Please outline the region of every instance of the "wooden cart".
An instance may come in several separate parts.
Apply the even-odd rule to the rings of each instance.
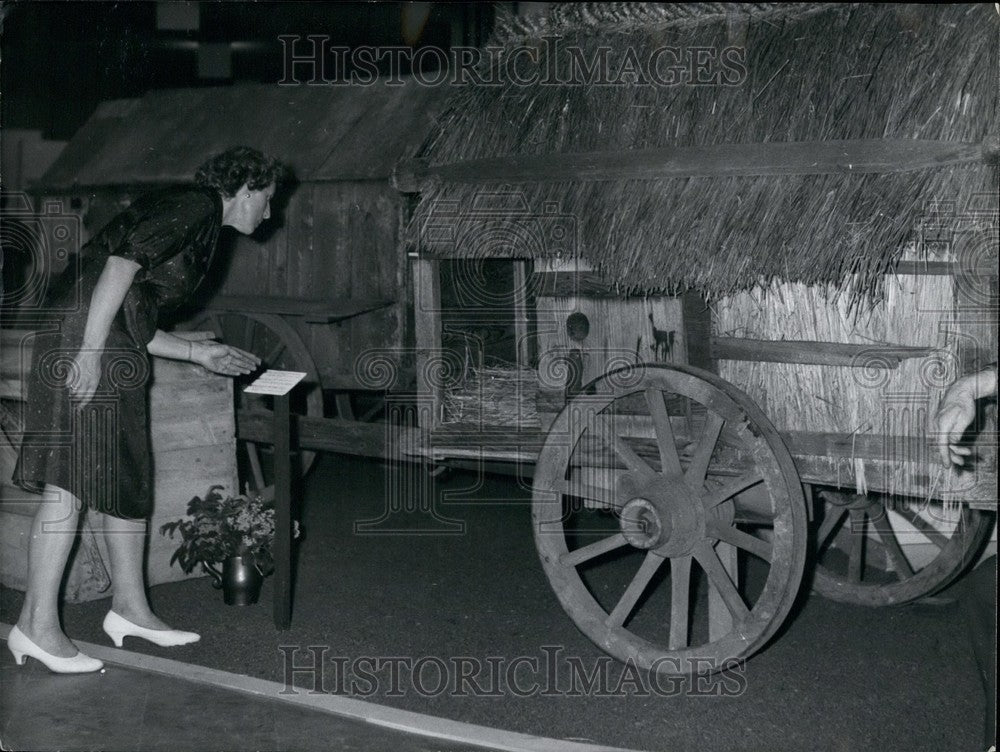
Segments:
[[[983,441],[977,471],[961,476],[911,464],[907,481],[891,490],[885,468],[909,461],[938,462],[908,437],[777,431],[763,410],[738,387],[717,375],[719,359],[850,365],[860,369],[894,369],[902,360],[932,356],[926,347],[858,346],[813,342],[764,342],[709,336],[708,308],[697,297],[622,299],[588,273],[513,274],[538,293],[531,310],[518,308],[515,321],[535,321],[535,330],[520,327],[518,352],[528,358],[535,349],[534,380],[526,360],[510,370],[520,382],[506,395],[519,404],[503,425],[482,421],[482,414],[449,415],[449,398],[461,379],[440,377],[461,371],[462,357],[441,344],[440,259],[414,260],[421,400],[432,419],[427,444],[417,451],[432,460],[533,476],[532,522],[542,565],[565,611],[588,637],[615,658],[668,674],[700,673],[730,667],[760,649],[778,631],[806,579],[815,592],[834,599],[871,606],[907,603],[942,590],[974,560],[992,526],[992,516],[976,507],[995,510],[996,450]],[[643,352],[608,346],[614,327],[664,357],[659,362],[642,360]],[[496,403],[496,393],[480,379],[472,384],[473,399]],[[867,493],[850,488],[858,462],[868,467]],[[963,500],[945,520],[931,497]],[[903,548],[916,537],[926,549],[917,563]],[[652,337],[639,325],[656,311]],[[670,353],[661,340],[670,331]]]
[[[753,654],[779,629],[803,583],[833,598],[874,605],[906,602],[938,592],[972,559],[996,509],[996,449],[987,422],[974,471],[960,474],[942,467],[927,437],[927,419],[951,380],[996,358],[997,278],[997,88],[969,71],[997,69],[996,17],[981,7],[787,4],[740,6],[613,3],[554,6],[540,15],[498,20],[494,41],[503,51],[488,68],[496,85],[458,89],[416,158],[397,167],[396,188],[415,195],[410,236],[421,396],[434,422],[425,452],[434,460],[520,464],[533,474],[533,528],[543,567],[564,609],[587,636],[615,657],[672,675],[715,670]],[[473,265],[463,279],[475,280],[488,263],[515,263],[506,311],[497,313],[519,342],[506,377],[442,333],[445,290],[440,271],[458,262]],[[466,297],[489,309],[496,290]]]

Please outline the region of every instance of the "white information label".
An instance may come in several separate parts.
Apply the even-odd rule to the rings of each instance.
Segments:
[[[304,372],[297,372],[273,370],[267,370],[253,382],[245,388],[244,392],[249,393],[271,395],[285,395],[300,381],[308,374]]]

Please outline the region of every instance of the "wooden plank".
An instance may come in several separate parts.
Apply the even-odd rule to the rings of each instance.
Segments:
[[[839,366],[870,367],[896,369],[902,359],[925,357],[938,349],[933,347],[917,347],[897,345],[877,345],[811,341],[779,341],[724,337],[712,337],[711,342],[711,352],[713,359],[810,364]]]
[[[846,459],[906,461],[924,463],[931,450],[926,438],[921,436],[888,436],[877,434],[854,434],[790,431],[779,434],[793,456],[813,456]],[[506,428],[479,429],[473,426],[451,425],[432,431],[430,447],[442,452],[462,448],[479,447],[509,449],[520,448],[529,451],[540,449],[545,440],[545,431],[531,429],[519,431],[516,427]],[[644,431],[639,416],[635,416],[626,433],[634,443],[640,456],[656,458],[660,455],[655,439],[651,419],[646,417],[647,426]],[[672,423],[679,448],[692,440],[682,428],[682,419],[675,416]],[[696,424],[695,435],[699,435],[700,429]],[[686,460],[689,454],[682,453],[682,458]]]
[[[482,159],[432,166],[420,160],[401,162],[393,176],[393,185],[402,192],[420,191],[433,182],[484,184],[502,182],[636,180],[699,177],[764,176],[836,174],[882,174],[906,172],[964,164],[979,164],[996,160],[995,146],[970,143],[899,139],[865,139],[672,147],[625,151],[603,151],[582,153],[517,155]]]
[[[229,312],[251,312],[303,317],[307,323],[332,323],[392,305],[395,301],[382,299],[349,298],[329,299],[312,299],[284,296],[238,295],[216,295],[206,307],[210,310]]]

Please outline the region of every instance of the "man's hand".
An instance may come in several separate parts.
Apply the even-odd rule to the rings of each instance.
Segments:
[[[259,357],[251,353],[232,346],[210,341],[192,343],[192,361],[197,363],[209,370],[224,375],[233,376],[249,374],[258,368],[261,362]]]
[[[932,420],[931,431],[943,463],[947,467],[952,465],[963,466],[965,458],[972,453],[971,447],[958,446],[962,437],[975,418],[976,412],[976,399],[996,395],[997,389],[996,368],[992,367],[980,372],[956,380],[945,393]]]
[[[967,428],[975,418],[975,398],[973,389],[967,384],[963,384],[964,379],[960,379],[949,388],[942,400],[934,417],[933,431],[936,444],[945,468],[951,465],[963,466],[965,457],[969,456],[972,451],[971,447],[958,445]]]

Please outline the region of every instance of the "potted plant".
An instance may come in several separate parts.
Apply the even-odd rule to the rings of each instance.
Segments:
[[[274,566],[271,548],[274,538],[274,502],[267,502],[259,495],[222,496],[223,486],[212,486],[204,499],[195,496],[188,504],[186,518],[163,524],[159,531],[172,539],[178,532],[182,541],[170,559],[170,564],[177,562],[185,573],[190,573],[199,565],[215,579],[215,587],[223,589],[225,602],[231,605],[248,605],[257,602],[263,578],[272,571]]]

